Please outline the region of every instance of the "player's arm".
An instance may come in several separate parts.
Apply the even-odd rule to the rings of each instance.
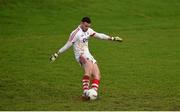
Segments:
[[[95,36],[93,37],[106,40],[116,41],[121,42],[123,41],[123,39],[117,36],[116,37],[112,37],[105,34],[96,32],[92,29],[90,27],[90,32],[91,36]]]
[[[52,55],[51,54],[50,60],[51,62],[55,61],[60,54],[64,52],[71,47],[73,43],[69,41],[67,43],[55,53]]]
[[[60,54],[64,52],[72,46],[73,44],[77,39],[78,38],[76,34],[77,32],[76,33],[72,32],[70,35],[69,39],[66,44],[55,53],[52,55],[51,54],[50,60],[51,62],[55,61]]]
[[[124,40],[122,38],[115,36],[117,37],[112,37],[102,33],[96,33],[98,32],[94,33],[93,37],[94,36],[96,38],[107,40],[118,41],[118,42],[122,42]]]

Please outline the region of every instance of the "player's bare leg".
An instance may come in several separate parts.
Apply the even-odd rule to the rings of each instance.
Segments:
[[[91,88],[95,89],[97,92],[98,90],[100,79],[100,73],[97,63],[94,63],[94,65],[92,61],[87,59],[82,56],[80,56],[80,61],[84,70],[84,75],[82,80],[83,86],[83,96],[86,96],[87,91],[89,90],[90,82],[91,80],[92,86],[91,84]]]
[[[100,80],[101,76],[100,75],[100,71],[98,66],[96,62],[94,65],[93,63],[93,71],[92,69],[93,78],[96,79]]]
[[[91,81],[91,88],[98,92],[99,85],[100,79],[100,72],[97,64],[92,62],[93,61],[87,60],[85,64],[83,64],[84,71],[83,82],[83,100],[89,100],[89,97],[86,95],[90,93],[88,91],[89,89],[89,85]]]
[[[92,66],[92,76],[93,76],[91,88],[96,89],[94,90],[98,91],[100,80],[101,75],[100,77],[100,71],[98,66],[96,62],[95,64],[92,64],[93,68]]]
[[[86,96],[88,89],[89,91],[90,82],[91,78],[92,70],[93,67],[91,62],[84,57],[82,56],[81,55],[79,59],[81,64],[82,64],[82,68],[84,69],[84,74],[82,79],[83,89],[83,96]]]

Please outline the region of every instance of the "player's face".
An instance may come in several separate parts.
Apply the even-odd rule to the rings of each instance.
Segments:
[[[89,29],[87,28],[90,28],[91,24],[90,24],[86,22],[81,22],[81,27],[84,32],[85,32]]]

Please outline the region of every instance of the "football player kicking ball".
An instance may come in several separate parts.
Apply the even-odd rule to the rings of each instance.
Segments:
[[[84,98],[88,97],[87,94],[88,90],[91,88],[97,91],[98,93],[98,89],[100,81],[101,76],[100,75],[100,71],[96,62],[96,61],[89,51],[88,44],[88,40],[92,37],[108,40],[122,42],[122,38],[118,37],[112,37],[105,34],[96,32],[92,29],[90,28],[91,24],[91,21],[89,17],[86,17],[82,18],[80,25],[71,33],[69,39],[65,45],[61,48],[60,48],[58,52],[54,53],[50,58],[51,62],[55,61],[58,56],[72,46],[74,51],[75,57],[78,63],[80,63],[84,71],[84,74],[82,79],[83,91],[83,96]]]

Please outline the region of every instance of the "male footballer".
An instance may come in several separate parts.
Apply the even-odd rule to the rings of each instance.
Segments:
[[[102,33],[99,33],[90,28],[91,24],[91,21],[89,17],[83,17],[81,21],[79,26],[71,33],[69,39],[66,44],[50,57],[51,62],[55,61],[58,56],[72,46],[73,46],[74,54],[76,59],[78,63],[80,63],[84,72],[82,80],[83,92],[83,97],[87,97],[87,93],[90,88],[91,88],[97,91],[98,92],[99,85],[101,76],[100,75],[100,71],[97,63],[93,56],[91,54],[88,47],[88,41],[91,37],[108,40],[122,42],[122,38],[118,37],[112,37]]]

